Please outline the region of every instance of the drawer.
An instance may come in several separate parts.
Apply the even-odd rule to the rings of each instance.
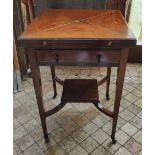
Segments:
[[[60,65],[67,66],[73,66],[71,65],[82,66],[103,66],[109,64],[109,65],[114,66],[118,65],[120,57],[120,50],[115,50],[97,51],[92,50],[88,51],[82,51],[64,50],[55,51],[51,50],[37,50],[36,53],[37,61],[38,65],[49,65],[62,66]]]

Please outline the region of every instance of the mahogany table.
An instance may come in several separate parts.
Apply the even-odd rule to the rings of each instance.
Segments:
[[[33,21],[19,38],[18,41],[18,45],[26,48],[32,73],[32,76],[40,115],[45,141],[49,142],[46,123],[46,118],[60,110],[68,102],[81,102],[83,103],[92,102],[99,110],[113,119],[112,132],[111,136],[113,143],[116,143],[115,134],[119,110],[124,78],[128,54],[128,48],[136,45],[136,40],[129,28],[124,18],[118,10],[82,10],[57,9],[53,10],[47,10],[43,12],[37,17]],[[56,76],[54,66],[101,66],[107,67],[107,76],[100,81],[93,79],[90,80],[86,79],[81,79],[77,80],[73,79],[67,79],[63,81]],[[53,109],[46,111],[44,110],[41,79],[39,66],[51,66],[54,92],[54,99],[57,94],[56,85],[56,81],[63,85],[63,92],[62,94],[61,103]],[[110,77],[111,67],[117,67],[118,69],[117,74],[116,89],[114,105],[114,110],[110,111],[104,108],[100,103],[98,97],[98,92],[97,87],[105,82],[107,82],[106,98],[109,99],[109,93]]]

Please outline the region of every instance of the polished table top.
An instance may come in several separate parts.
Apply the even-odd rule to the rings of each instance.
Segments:
[[[108,45],[111,44],[119,43],[119,41],[123,41],[124,45],[131,46],[136,44],[136,39],[127,24],[124,18],[119,10],[85,10],[65,9],[50,9],[43,12],[37,17],[34,20],[28,27],[25,31],[19,38],[20,43],[25,45],[29,43],[30,44],[34,41],[87,41],[87,42],[95,40],[101,41],[110,41],[110,43],[108,42]]]

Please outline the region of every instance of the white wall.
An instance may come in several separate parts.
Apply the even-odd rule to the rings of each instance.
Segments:
[[[132,0],[131,10],[130,12],[129,25],[133,33],[134,33],[138,40],[138,44],[141,44],[142,42],[142,0]]]

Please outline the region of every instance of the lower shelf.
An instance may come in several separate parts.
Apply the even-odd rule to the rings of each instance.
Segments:
[[[97,84],[97,80],[95,79],[65,79],[64,82],[62,96],[61,101],[62,103],[71,102],[75,103],[78,102],[90,103],[90,102],[94,103],[98,103],[99,101],[98,88]]]

